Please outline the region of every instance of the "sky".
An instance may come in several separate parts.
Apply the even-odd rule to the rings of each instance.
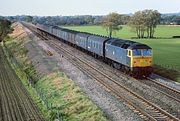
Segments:
[[[111,12],[117,12],[122,14],[126,14],[133,13],[139,10],[150,9],[157,10],[161,13],[173,13],[180,12],[180,0],[0,0],[0,15],[4,16],[19,15],[30,15],[49,16],[53,16],[60,15],[64,16],[75,15],[105,15]]]

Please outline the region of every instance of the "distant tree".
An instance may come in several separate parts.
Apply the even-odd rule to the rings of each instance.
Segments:
[[[28,22],[32,22],[33,21],[33,17],[31,16],[25,16],[25,21]]]
[[[38,22],[38,17],[36,16],[34,16],[32,22],[32,23],[36,25]]]
[[[130,17],[129,15],[121,15],[121,17],[122,25],[126,25],[127,24]]]
[[[47,17],[46,18],[46,24],[52,24],[53,22],[53,17],[49,16]]]
[[[15,21],[15,17],[11,16],[10,15],[7,19],[10,21]]]
[[[4,19],[0,19],[0,42],[2,42],[7,35],[8,34],[11,32],[12,32],[11,23],[9,20]]]
[[[180,16],[175,16],[172,21],[176,24],[178,24],[179,26],[180,22]]]
[[[102,18],[102,16],[97,16],[99,17],[95,17],[94,21],[94,25],[101,25],[102,21],[103,16]]]
[[[142,13],[141,11],[139,11],[135,12],[136,13],[132,16],[131,16],[128,22],[128,26],[130,26],[132,30],[132,31],[136,32],[138,38],[144,38],[144,34],[146,29],[145,22],[145,18]]]
[[[161,14],[156,10],[146,10],[142,11],[142,13],[145,18],[145,24],[147,28],[146,27],[147,34],[147,38],[153,38],[154,36],[155,29],[160,22],[161,16]]]
[[[95,18],[92,16],[85,16],[84,21],[85,19],[86,24],[92,25],[94,22]]]
[[[176,16],[162,16],[161,19],[161,24],[169,24],[173,23],[173,18]]]
[[[160,23],[163,24],[169,24],[167,25],[172,24],[180,24],[180,15],[172,15],[170,16],[166,15],[162,15],[161,18]]]
[[[155,10],[156,11],[150,10],[142,10],[144,11],[140,11],[134,12],[136,13],[132,16],[130,18],[128,22],[128,24],[131,28],[132,30],[136,32],[138,38],[144,38],[145,36],[145,32],[147,32],[147,38],[153,38],[156,26],[160,23],[160,20],[161,16],[159,12]]]
[[[121,19],[121,15],[117,13],[111,13],[107,15],[102,19],[102,24],[103,28],[105,28],[108,33],[109,37],[112,37],[112,33],[116,31],[120,31],[118,30],[122,29],[122,26],[120,26],[122,23]]]

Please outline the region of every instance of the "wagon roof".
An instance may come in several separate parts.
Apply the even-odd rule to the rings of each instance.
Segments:
[[[53,26],[53,28],[61,30],[66,32],[75,33],[73,34],[80,33],[78,31],[66,29],[67,28],[62,28],[57,26]]]

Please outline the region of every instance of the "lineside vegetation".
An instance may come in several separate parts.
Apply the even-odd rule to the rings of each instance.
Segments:
[[[1,18],[0,19],[0,42],[4,40],[5,37],[8,37],[6,36],[14,30],[11,28],[11,23],[12,25],[11,21]]]
[[[98,120],[105,121],[108,119],[107,118],[101,110],[83,93],[79,87],[62,72],[57,68],[57,64],[51,61],[52,60],[48,60],[45,62],[43,61],[45,56],[46,59],[48,55],[42,50],[37,45],[36,41],[32,40],[26,36],[26,37],[19,38],[13,39],[10,40],[5,42],[7,53],[9,53],[9,59],[13,64],[16,71],[16,72],[22,80],[23,84],[24,84],[38,106],[41,110],[44,115],[45,118],[49,121],[54,121],[55,119],[62,120],[78,121],[87,120]],[[48,74],[44,76],[40,76],[35,68],[32,63],[32,59],[28,58],[28,53],[33,52],[26,48],[28,43],[31,43],[31,45],[35,45],[33,49],[34,49],[41,58],[39,62],[43,62],[44,66],[51,67],[52,71],[48,73]],[[14,29],[18,32],[19,30]],[[19,36],[19,34],[16,35]],[[12,61],[15,60],[17,61]]]

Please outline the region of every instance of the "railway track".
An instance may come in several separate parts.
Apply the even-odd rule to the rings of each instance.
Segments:
[[[163,93],[169,97],[175,100],[180,103],[180,90],[176,89],[174,89],[157,81],[155,80],[157,79],[153,79],[149,77],[146,79],[150,80],[146,83],[151,83],[149,84],[148,85],[152,84],[151,85],[154,87],[155,87],[162,91],[161,93]]]
[[[133,77],[127,76],[130,80],[132,77],[132,79],[140,82],[145,84],[146,85],[147,85],[156,89],[156,91],[163,94],[164,95],[165,95],[175,101],[179,103],[180,103],[180,90],[176,89],[173,88],[168,86],[168,85],[163,84],[150,77],[146,77],[146,79],[140,80],[134,79]],[[116,74],[116,76],[117,76],[121,78],[120,76]],[[118,70],[114,72],[115,73],[117,73]]]
[[[44,119],[40,112],[39,111],[36,105],[34,104],[32,99],[16,74],[7,61],[3,51],[1,45],[0,46],[0,88],[0,121],[40,121],[44,121]]]
[[[138,80],[134,78],[127,75],[126,76],[129,78],[133,78],[135,80],[140,81],[140,82],[145,84],[151,87],[155,87],[157,92],[162,93],[164,95],[165,95],[173,100],[178,101],[176,102],[180,103],[180,90],[174,89],[168,86],[156,81],[156,80],[149,77],[148,76],[146,80]],[[118,70],[116,70],[116,72],[118,71],[118,73],[121,73],[121,76],[117,75],[115,76],[119,76],[117,77],[122,78],[122,74],[123,76],[124,74]],[[47,37],[43,37],[44,40],[48,40],[48,39]],[[40,35],[38,34],[38,36],[42,36]],[[125,76],[123,77],[127,78]]]
[[[75,65],[81,70],[88,75],[103,85],[115,95],[119,98],[124,100],[130,108],[139,114],[143,119],[148,120],[154,120],[152,121],[161,120],[168,120],[178,121],[179,119],[160,108],[154,104],[148,101],[142,97],[128,89],[118,82],[110,77],[106,75],[106,74],[94,67],[90,64],[82,60],[75,56],[70,52],[59,46],[53,41],[52,41],[48,44],[52,44],[55,48],[57,52],[65,54],[64,55],[64,57],[70,61]],[[39,36],[45,40],[48,40],[48,38],[40,35],[39,33],[35,33]],[[33,29],[32,31],[34,31]]]
[[[173,88],[167,85],[161,83],[150,77],[146,77],[146,79],[140,80],[138,80],[134,78],[127,75],[126,75],[127,77],[124,76],[124,78],[131,79],[138,81],[145,84],[146,85],[150,86],[151,87],[156,88],[156,91],[163,94],[164,95],[165,95],[173,100],[178,101],[176,102],[180,103],[180,90],[176,88],[176,89]],[[121,78],[122,78],[122,75],[120,76],[117,74],[122,73],[117,70],[116,70],[112,72],[116,73],[114,74],[117,76]]]
[[[115,80],[108,76],[106,74],[94,67],[90,64],[78,58],[72,54],[72,53],[65,49],[60,47],[55,44],[53,44],[55,47],[59,49],[62,54],[62,49],[64,54],[65,53],[66,53],[65,57],[77,66],[81,70],[97,81],[103,85],[112,92],[118,97],[126,101],[130,107],[132,109],[140,115],[143,119],[148,120],[179,120],[173,116],[145,99],[137,94],[131,91]],[[67,53],[68,55],[70,57],[67,57]],[[124,90],[119,90],[120,88]],[[115,86],[110,86],[113,85]],[[121,94],[123,93],[124,95]],[[72,58],[73,56],[73,60]],[[128,97],[127,95],[128,93]]]
[[[176,102],[180,103],[180,90],[174,89],[168,86],[158,82],[155,80],[149,77],[148,76],[146,80],[138,80],[134,78],[127,75],[126,75],[129,79],[133,78],[133,80],[135,80],[140,81],[140,82],[145,84],[151,87],[155,87],[157,92],[162,93],[164,95],[165,95],[173,100],[178,101]],[[123,76],[122,72],[121,72],[118,70],[117,69],[115,73],[118,71],[118,72],[119,73],[115,75],[117,76],[120,78],[122,78],[122,74]],[[47,37],[43,37],[44,40],[48,40],[48,39]],[[121,73],[120,77],[118,74],[120,73]],[[37,35],[40,36],[42,35]],[[126,78],[125,75],[124,77]]]

